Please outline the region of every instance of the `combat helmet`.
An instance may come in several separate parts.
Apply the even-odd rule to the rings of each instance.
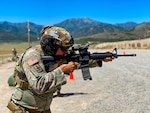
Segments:
[[[64,29],[65,28],[58,27],[51,25],[47,25],[49,26],[44,26],[42,30],[41,31],[41,35],[42,35],[40,40],[40,44],[43,51],[45,55],[54,55],[58,48],[60,47],[62,49],[66,50],[74,44],[74,41],[72,37],[69,32]]]

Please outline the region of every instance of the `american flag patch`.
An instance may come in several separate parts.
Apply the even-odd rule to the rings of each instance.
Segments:
[[[29,66],[31,66],[39,62],[37,58],[30,58],[27,62]]]

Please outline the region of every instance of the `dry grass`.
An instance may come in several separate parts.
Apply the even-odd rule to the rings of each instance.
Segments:
[[[17,52],[18,56],[19,55],[23,52],[29,47],[28,44],[28,43],[23,42],[21,43],[1,43],[0,46],[0,60],[4,59],[11,56],[12,54],[12,49],[15,48],[16,48]],[[29,45],[33,46],[37,44],[39,43],[36,42],[34,42]]]
[[[23,53],[21,52],[26,51],[24,50],[28,48],[28,43],[23,42],[21,43],[1,43],[0,46],[0,52],[1,56],[3,54],[11,54],[11,52],[12,48],[16,48],[16,49],[18,53]],[[34,42],[30,45],[33,46],[37,44],[37,42]]]

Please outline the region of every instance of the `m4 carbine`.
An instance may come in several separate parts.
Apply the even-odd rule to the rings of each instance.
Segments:
[[[90,79],[88,80],[92,80],[92,78],[90,74],[89,67],[89,60],[102,60],[109,57],[112,58],[124,57],[131,56],[136,56],[136,54],[117,54],[117,48],[114,48],[112,52],[107,52],[101,53],[97,52],[93,53],[90,53],[88,50],[89,45],[84,45],[86,46],[79,46],[73,47],[69,50],[67,55],[65,56],[43,56],[42,55],[41,60],[48,61],[48,63],[52,62],[56,62],[54,61],[61,59],[66,59],[69,63],[69,61],[78,62],[80,65],[80,67],[82,71],[83,79],[85,80]]]

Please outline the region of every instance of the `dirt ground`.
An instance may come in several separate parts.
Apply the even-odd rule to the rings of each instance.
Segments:
[[[62,92],[65,97],[56,97],[54,94],[54,99],[51,106],[52,113],[150,113],[150,50],[121,50],[117,52],[123,54],[123,52],[130,53],[135,53],[138,55],[135,57],[130,57],[114,59],[112,62],[104,63],[102,68],[97,67],[90,69],[91,75],[94,80],[83,80],[81,70],[74,71],[74,80],[70,80],[67,76],[68,83],[62,87]],[[0,97],[1,95],[0,102],[0,113],[6,113],[9,111],[6,107],[7,103],[9,100],[14,88],[8,86],[7,81],[9,77],[13,72],[14,67],[15,63],[13,62],[8,63],[0,65]]]

